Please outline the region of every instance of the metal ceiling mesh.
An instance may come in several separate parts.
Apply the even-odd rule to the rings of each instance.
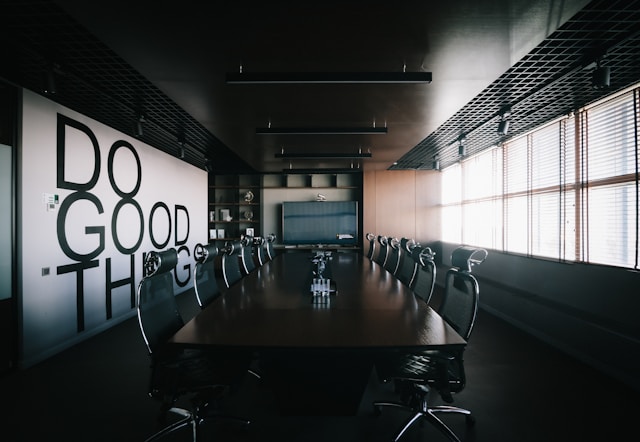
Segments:
[[[228,172],[249,172],[253,169],[199,123],[123,60],[51,1],[45,0],[3,0],[1,4],[3,20],[0,34],[5,42],[2,49],[3,64],[0,68],[0,76],[12,83],[36,92],[43,92],[47,74],[52,70],[55,77],[56,93],[47,95],[51,99],[128,135],[135,136],[135,126],[140,114],[144,116],[143,141],[171,155],[178,155],[180,151],[180,140],[184,141],[184,160],[202,169],[209,158],[213,170],[224,170]]]
[[[439,160],[441,169],[461,160],[456,140],[464,135],[466,155],[469,156],[524,133],[544,123],[568,114],[606,95],[626,88],[640,81],[640,1],[594,1],[545,40],[436,130],[401,158],[391,169],[431,169],[435,159]],[[602,66],[610,67],[610,87],[602,90],[592,88],[591,74],[599,57],[602,61]],[[509,130],[506,136],[499,135],[497,131],[502,111],[508,107],[511,111]]]
[[[460,160],[456,140],[464,134],[466,155],[472,155],[577,109],[605,95],[625,88],[640,81],[640,1],[621,1],[599,0],[592,2],[400,159],[390,169],[431,169],[436,157],[443,168]],[[131,136],[135,136],[135,121],[141,113],[145,116],[143,141],[171,155],[178,155],[180,138],[185,140],[185,161],[204,168],[208,158],[216,159],[211,163],[213,170],[252,172],[252,168],[205,128],[51,1],[45,0],[2,0],[3,25],[0,30],[3,39],[1,76],[10,82],[34,91],[42,91],[46,71],[52,68],[56,77],[57,94],[48,96],[53,100]],[[591,85],[591,72],[598,57],[611,69],[610,86],[607,90],[594,90]],[[509,132],[505,137],[496,133],[502,110],[507,107],[511,109]]]

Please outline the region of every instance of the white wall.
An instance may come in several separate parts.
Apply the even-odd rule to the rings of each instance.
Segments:
[[[12,234],[12,220],[13,214],[11,209],[13,190],[12,184],[13,180],[12,171],[12,146],[0,145],[0,206],[4,208],[0,212],[0,300],[9,299],[12,295],[12,275],[11,260],[13,251],[11,242]]]
[[[19,149],[19,258],[19,304],[21,316],[21,365],[28,366],[135,315],[132,297],[142,276],[143,253],[174,247],[180,252],[175,274],[176,293],[192,287],[193,250],[197,242],[207,242],[207,173],[126,135],[31,92],[24,90]],[[53,203],[47,205],[47,196]]]

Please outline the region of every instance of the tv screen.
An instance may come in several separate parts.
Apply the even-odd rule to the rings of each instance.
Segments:
[[[341,245],[357,245],[358,235],[358,206],[357,201],[298,201],[294,202],[282,202],[282,224],[283,244],[288,245],[322,244]]]

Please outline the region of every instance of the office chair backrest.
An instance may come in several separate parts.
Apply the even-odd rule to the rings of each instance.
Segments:
[[[173,289],[174,283],[171,271],[177,264],[178,258],[176,250],[172,248],[162,252],[149,252],[146,257],[144,267],[146,275],[139,284],[137,292],[137,310],[139,326],[150,354],[157,352],[172,335],[185,324],[179,312]]]
[[[416,270],[412,285],[412,289],[415,295],[422,299],[425,303],[429,303],[432,296],[435,284],[436,274],[436,266],[434,260],[434,255],[435,255],[429,247],[416,246],[412,249],[411,258],[416,264]]]
[[[212,244],[203,245],[197,244],[194,250],[194,256],[196,260],[194,275],[194,289],[199,307],[204,308],[221,294],[216,277],[214,259],[219,253],[219,248]]]
[[[258,263],[259,266],[262,266],[268,259],[266,251],[266,240],[262,237],[253,237],[253,246]]]
[[[379,235],[377,238],[379,246],[379,250],[374,260],[377,263],[382,266],[384,266],[387,260],[388,254],[388,240],[386,236]]]
[[[402,238],[400,241],[400,261],[398,267],[397,276],[400,281],[408,287],[412,287],[413,281],[418,264],[411,255],[411,251],[417,246],[413,239]]]
[[[276,255],[274,247],[274,243],[276,238],[275,234],[271,233],[272,234],[267,235],[265,239],[266,243],[267,256],[269,260],[270,260],[274,259],[275,255]]]
[[[240,242],[241,246],[240,259],[242,266],[242,270],[245,275],[256,269],[256,266],[253,255],[253,237],[244,235]]]
[[[393,237],[388,240],[388,256],[384,266],[387,271],[394,275],[397,273],[399,263],[400,259],[400,239]]]
[[[477,280],[471,273],[472,266],[482,263],[486,258],[487,254],[486,250],[463,246],[453,251],[451,259],[452,267],[447,273],[445,279],[445,288],[442,303],[438,311],[441,316],[467,341],[470,337],[475,321],[479,299],[479,286]]]
[[[369,249],[366,257],[373,261],[375,254],[376,235],[372,233],[366,233],[366,238],[369,242]]]
[[[222,258],[222,265],[223,279],[226,286],[228,288],[243,277],[240,267],[240,261],[239,254],[242,253],[242,244],[238,241],[227,241],[224,246]]]

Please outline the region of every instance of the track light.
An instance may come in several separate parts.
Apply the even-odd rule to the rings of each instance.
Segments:
[[[501,120],[499,123],[497,132],[498,134],[503,136],[507,134],[508,133],[509,125],[509,120]]]
[[[145,120],[144,115],[140,114],[135,124],[135,135],[138,139],[144,136],[144,130],[143,126],[146,121]]]
[[[181,130],[178,134],[177,139],[179,147],[178,150],[178,158],[183,159],[184,159],[185,155],[185,135],[183,130]]]
[[[507,135],[509,128],[511,112],[510,106],[502,110],[499,124],[498,125],[497,133],[502,136]]]
[[[56,76],[54,66],[50,65],[47,69],[44,74],[44,80],[43,91],[45,94],[52,95],[56,94],[57,92]]]
[[[591,81],[591,85],[594,90],[602,90],[608,88],[610,85],[610,66],[600,66],[600,60],[598,60],[596,65],[596,69],[592,73]]]
[[[466,154],[466,138],[464,134],[461,134],[456,142],[458,145],[458,155],[461,156],[465,156]]]
[[[440,161],[438,159],[434,159],[432,166],[433,169],[439,171],[440,169]]]

